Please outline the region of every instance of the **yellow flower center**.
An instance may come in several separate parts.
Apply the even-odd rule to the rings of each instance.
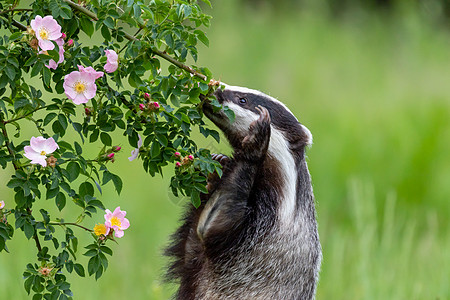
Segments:
[[[84,83],[82,82],[76,82],[74,88],[77,93],[81,93],[85,91],[86,87]]]
[[[107,231],[105,224],[99,224],[95,225],[94,229],[94,233],[98,236],[102,235],[106,235],[106,231]]]
[[[110,220],[111,224],[111,226],[118,226],[120,229],[121,223],[121,222],[117,217],[113,216]]]
[[[45,156],[46,154],[46,152],[45,151],[41,151],[40,155],[41,155]]]
[[[48,31],[46,28],[41,28],[39,31],[39,35],[41,39],[46,40],[48,39],[49,32]]]

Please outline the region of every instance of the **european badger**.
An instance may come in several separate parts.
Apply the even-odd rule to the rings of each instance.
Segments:
[[[208,184],[209,194],[202,196],[202,205],[197,209],[191,207],[185,216],[184,223],[172,237],[173,243],[165,252],[174,259],[168,273],[168,279],[179,280],[180,286],[175,298],[180,300],[199,299],[263,299],[282,300],[314,298],[321,258],[321,248],[318,236],[314,200],[310,177],[305,159],[305,147],[313,141],[308,129],[299,123],[287,107],[277,100],[258,91],[234,86],[225,86],[224,90],[218,89],[215,95],[220,103],[227,106],[235,112],[236,119],[232,124],[222,111],[214,113],[208,103],[204,103],[204,112],[224,133],[234,150],[233,159],[220,154],[212,156],[223,165],[223,177],[212,179]]]

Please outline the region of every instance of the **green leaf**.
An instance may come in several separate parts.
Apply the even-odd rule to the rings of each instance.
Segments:
[[[205,45],[208,47],[209,47],[209,40],[206,36],[204,32],[200,30],[195,30],[194,32],[196,35],[198,40],[199,40]]]
[[[74,268],[76,273],[81,277],[85,277],[85,272],[84,268],[81,264],[77,263],[75,265],[74,263]]]
[[[103,131],[100,135],[100,138],[103,144],[107,146],[111,146],[112,144],[112,140],[109,134],[108,134],[104,132]]]
[[[29,239],[34,235],[35,231],[34,226],[33,227],[30,223],[26,222],[24,224],[23,230],[24,228],[25,237],[26,235],[27,239]]]
[[[45,85],[49,87],[50,85],[51,76],[51,72],[49,68],[46,67],[42,69],[43,75],[43,80]]]
[[[77,179],[80,173],[81,169],[81,168],[77,162],[71,161],[73,162],[69,162],[66,169],[69,175],[69,181],[72,182]]]
[[[114,184],[116,190],[119,195],[120,195],[123,185],[121,178],[119,176],[112,174],[113,175],[112,180]]]
[[[16,32],[10,35],[12,36],[9,37],[9,41],[11,42],[14,41],[18,39],[22,36],[22,32],[18,31],[20,32]]]
[[[4,70],[6,74],[9,78],[12,82],[13,81],[16,75],[16,71],[14,67],[10,65],[6,65],[6,68],[5,66]]]
[[[51,112],[53,113],[49,113],[44,119],[43,125],[45,126],[49,124],[57,115],[58,114]]]
[[[111,39],[111,35],[109,30],[107,26],[102,26],[101,29],[101,33],[104,38],[106,41],[110,41]]]
[[[81,28],[87,35],[91,37],[94,32],[94,27],[93,23],[89,18],[85,17],[86,18],[81,18],[80,21]]]
[[[59,192],[55,199],[56,205],[60,211],[65,207],[66,203],[66,199],[65,195],[61,192]]]
[[[35,63],[31,71],[31,75],[29,76],[33,77],[40,73],[40,72],[44,65],[41,61],[39,61]]]
[[[88,195],[93,196],[94,194],[94,188],[92,184],[86,181],[81,184],[79,188],[79,194],[83,199],[85,195]]]

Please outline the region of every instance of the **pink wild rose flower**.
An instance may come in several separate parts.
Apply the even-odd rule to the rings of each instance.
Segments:
[[[126,214],[126,211],[121,211],[119,205],[111,214],[111,211],[107,209],[105,210],[106,214],[104,215],[105,219],[105,226],[114,230],[114,235],[119,238],[123,237],[124,233],[123,231],[127,229],[130,225],[130,224],[127,218],[125,218]]]
[[[100,71],[96,71],[93,67],[86,67],[86,68],[81,65],[78,65],[79,72],[89,73],[95,76],[95,79],[97,79],[103,76],[104,74],[104,73]]]
[[[137,142],[138,147],[133,150],[132,149],[131,155],[132,156],[128,157],[129,161],[132,161],[138,157],[140,147],[142,146],[143,142],[141,137],[138,133],[138,144]]]
[[[107,73],[111,73],[117,70],[118,66],[118,54],[113,50],[105,50],[105,54],[107,58],[107,62],[104,67],[104,69]]]
[[[64,53],[65,51],[63,45],[64,47],[64,40],[61,38],[60,38],[56,40],[56,42],[59,48],[59,58],[58,62],[56,62],[52,59],[50,60],[48,65],[44,65],[48,68],[51,69],[56,69],[58,65],[64,61]],[[39,54],[43,53],[47,54],[46,51],[40,51]]]
[[[62,35],[61,31],[61,27],[54,18],[50,15],[43,18],[41,16],[37,15],[34,20],[32,20],[30,25],[35,33],[39,46],[43,51],[52,50],[54,49],[54,45],[51,41],[55,41],[60,38]]]
[[[47,167],[46,155],[54,152],[59,147],[53,138],[46,139],[41,136],[37,137],[32,137],[30,141],[30,146],[24,146],[24,156],[31,160],[31,164],[39,164],[44,167]]]
[[[71,99],[74,103],[78,105],[84,103],[86,103],[96,95],[97,87],[95,83],[95,80],[98,76],[100,72],[93,72],[84,70],[82,71],[74,71],[64,77],[64,81],[63,85],[65,93],[69,99]]]
[[[0,201],[0,210],[4,208],[5,206],[5,205],[4,201]]]

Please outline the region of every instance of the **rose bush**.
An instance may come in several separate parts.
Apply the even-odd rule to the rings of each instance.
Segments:
[[[209,23],[210,17],[202,13],[202,5],[210,5],[209,0],[152,0],[147,4],[134,0],[94,0],[76,3],[69,0],[37,0],[25,8],[20,6],[20,1],[0,1],[0,29],[8,33],[0,38],[0,167],[15,170],[6,186],[14,190],[14,199],[2,199],[0,210],[0,253],[8,252],[7,242],[17,230],[21,230],[37,249],[37,261],[28,264],[24,273],[26,291],[34,294],[33,299],[67,299],[73,296],[67,278],[68,274],[86,275],[85,266],[77,262],[78,242],[77,234],[84,231],[92,236],[92,243],[86,246],[85,256],[89,257],[87,273],[98,279],[108,267],[107,255],[113,255],[107,241],[122,237],[130,223],[119,206],[112,212],[106,209],[101,195],[103,186],[111,182],[119,196],[123,187],[120,176],[111,172],[109,167],[122,147],[117,145],[118,135],[125,135],[132,151],[129,161],[140,159],[145,170],[152,176],[162,173],[162,167],[169,166],[175,170],[170,187],[174,195],[187,195],[196,207],[200,204],[200,192],[206,193],[206,177],[213,172],[221,173],[220,165],[212,160],[208,149],[199,149],[189,134],[195,126],[205,136],[219,141],[219,133],[206,127],[203,118],[201,98],[211,102],[218,109],[222,108],[210,94],[219,84],[211,78],[209,69],[186,65],[187,60],[196,61],[198,43],[209,44],[203,30]],[[68,221],[56,217],[52,218],[48,210],[42,208],[41,200],[52,199],[60,212],[68,205],[79,207],[79,215]],[[105,221],[90,229],[82,225],[84,219],[91,217],[98,221],[98,210],[106,210]],[[99,153],[92,157],[86,157],[84,149],[87,144],[101,145]],[[24,126],[35,128],[36,136],[23,136],[20,129]],[[64,239],[54,234],[58,227],[65,232]],[[167,68],[162,68],[160,59],[170,63]],[[67,132],[74,132],[77,139],[68,138]],[[30,78],[39,78],[38,84],[31,84]],[[225,113],[233,118],[232,112],[224,107]]]

